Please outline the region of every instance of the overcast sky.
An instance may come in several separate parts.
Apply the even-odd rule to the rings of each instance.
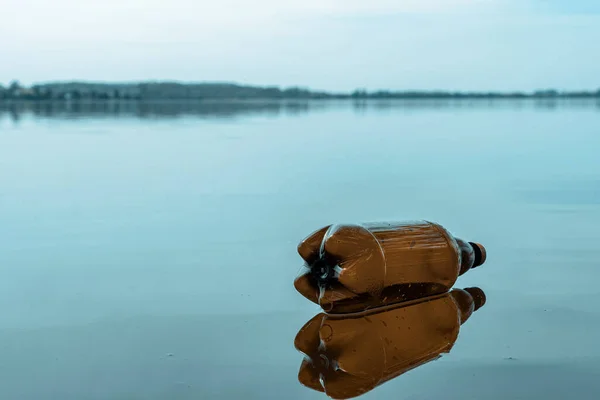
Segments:
[[[600,0],[212,0],[0,0],[0,82],[6,84],[14,78],[26,83],[54,80],[134,81],[151,79],[189,81],[225,81],[286,86],[297,85],[330,90],[351,90],[355,88],[497,90],[530,90],[538,88],[587,89],[600,87]]]

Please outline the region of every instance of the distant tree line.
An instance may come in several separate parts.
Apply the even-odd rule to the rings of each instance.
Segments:
[[[541,90],[530,93],[520,92],[460,92],[438,91],[379,91],[369,92],[360,88],[350,93],[332,93],[295,87],[283,89],[276,87],[262,87],[222,83],[188,83],[162,82],[124,83],[123,84],[109,83],[65,82],[37,84],[30,87],[22,86],[18,81],[14,81],[7,87],[0,86],[0,100],[47,101],[104,101],[115,100],[122,101],[161,100],[193,100],[214,99],[218,100],[249,99],[413,99],[489,99],[506,98],[510,99],[529,98],[600,98],[600,89],[595,91],[563,92],[555,90]]]

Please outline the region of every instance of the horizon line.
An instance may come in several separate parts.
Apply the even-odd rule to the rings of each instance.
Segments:
[[[93,80],[79,79],[39,81],[28,85],[21,85],[18,78],[9,82],[6,86],[0,82],[0,88],[9,88],[11,84],[18,83],[23,88],[33,88],[37,86],[74,84],[91,85],[130,85],[153,84],[173,84],[185,86],[202,85],[227,85],[251,88],[273,89],[284,90],[296,89],[308,91],[315,93],[340,94],[340,95],[357,92],[368,93],[436,93],[477,94],[532,94],[545,92],[568,93],[600,93],[600,84],[597,88],[579,89],[561,89],[554,87],[550,87],[526,90],[524,89],[504,89],[500,90],[482,89],[473,89],[469,90],[459,89],[421,89],[411,88],[397,89],[385,88],[369,89],[358,86],[352,89],[339,90],[317,89],[309,86],[297,85],[261,84],[248,83],[232,80],[199,80],[195,81],[191,80],[163,79],[127,80]]]

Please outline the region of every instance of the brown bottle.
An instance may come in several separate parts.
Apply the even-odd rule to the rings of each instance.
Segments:
[[[451,289],[459,276],[485,262],[486,252],[483,246],[455,238],[440,225],[425,221],[405,223],[387,223],[352,225],[331,225],[317,231],[302,241],[298,247],[299,254],[305,260],[307,269],[295,281],[295,287],[303,296],[318,304],[327,312],[338,313],[357,312],[371,308],[415,299],[421,297],[444,293]]]
[[[389,306],[356,314],[334,315],[321,313],[309,321],[298,333],[295,340],[295,348],[305,355],[297,378],[303,385],[326,394],[335,399],[346,399],[361,395],[388,381],[449,352],[457,339],[460,327],[471,315],[485,303],[485,295],[480,288],[469,288],[464,290],[456,289],[448,293],[397,305]]]

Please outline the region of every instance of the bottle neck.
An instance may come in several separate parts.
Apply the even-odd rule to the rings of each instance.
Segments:
[[[461,239],[456,238],[456,241],[458,245],[460,254],[460,268],[459,275],[462,275],[468,271],[475,266],[475,252],[472,246],[467,242]]]
[[[460,270],[459,275],[466,273],[469,269],[475,268],[483,264],[485,261],[486,256],[485,249],[482,245],[475,243],[471,242],[467,242],[461,239],[456,238],[460,253]]]

